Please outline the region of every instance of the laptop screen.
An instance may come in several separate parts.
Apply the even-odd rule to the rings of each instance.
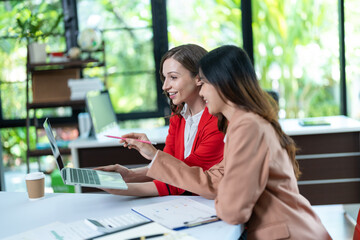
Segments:
[[[45,122],[43,124],[47,137],[49,141],[52,152],[58,166],[59,170],[62,170],[64,167],[64,165],[55,139],[49,120],[46,118]]]
[[[117,121],[116,117],[110,98],[108,91],[91,91],[87,93],[86,100],[87,107],[90,114],[92,123],[96,134],[100,133],[110,126],[117,125]]]

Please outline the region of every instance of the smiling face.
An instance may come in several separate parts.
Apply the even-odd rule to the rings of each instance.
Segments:
[[[162,73],[164,77],[164,82],[162,88],[164,91],[168,93],[170,99],[172,100],[173,104],[178,105],[184,102],[189,104],[189,102],[198,97],[199,97],[198,92],[196,85],[196,77],[191,77],[191,72],[181,65],[179,62],[172,58],[168,58],[170,59],[165,60],[163,65],[163,69]]]
[[[210,114],[214,115],[219,113],[223,113],[226,108],[227,110],[228,106],[227,105],[221,97],[215,87],[209,83],[205,76],[203,75],[201,69],[199,73],[201,82],[202,85],[199,93],[201,97],[202,96],[205,101]]]

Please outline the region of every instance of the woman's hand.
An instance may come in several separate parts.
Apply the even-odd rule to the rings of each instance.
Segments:
[[[131,176],[131,170],[125,167],[118,164],[113,165],[104,166],[98,167],[93,169],[96,170],[111,172],[116,172],[120,173],[120,174],[125,182],[128,182],[130,180]]]
[[[123,140],[120,140],[120,143],[124,143],[124,147],[128,147],[128,149],[132,149],[133,148],[137,150],[143,157],[149,160],[153,159],[157,151],[157,150],[154,146],[150,144],[137,141],[135,140],[138,140],[149,141],[149,140],[145,134],[141,133],[131,133],[127,134],[122,136],[122,137],[127,139]]]

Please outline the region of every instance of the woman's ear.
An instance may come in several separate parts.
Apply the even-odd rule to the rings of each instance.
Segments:
[[[199,75],[196,75],[195,80],[196,86],[201,86],[202,85]]]

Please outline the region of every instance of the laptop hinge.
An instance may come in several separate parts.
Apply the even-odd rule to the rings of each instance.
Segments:
[[[69,180],[67,179],[66,168],[63,168],[61,171],[62,177],[64,181],[65,184],[65,181]]]

